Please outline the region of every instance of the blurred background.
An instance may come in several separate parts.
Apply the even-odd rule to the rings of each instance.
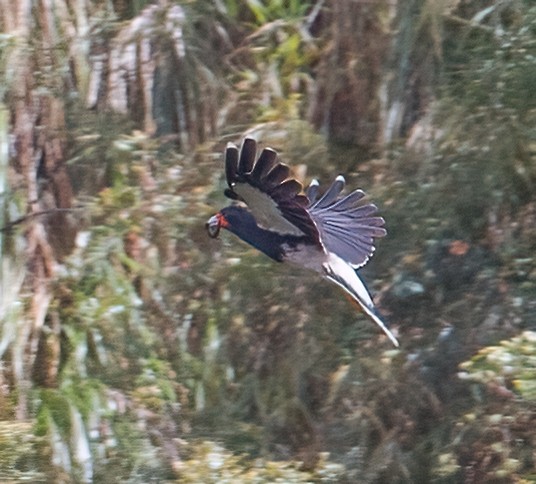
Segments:
[[[532,0],[163,0],[17,0],[0,4],[0,481],[5,482],[173,482],[503,483],[536,481],[536,6]],[[222,152],[228,141],[238,143],[246,133],[277,150],[304,184],[317,176],[324,185],[343,172],[350,187],[365,189],[386,220],[388,237],[378,241],[376,255],[361,273],[402,345],[397,351],[335,288],[311,275],[277,265],[229,234],[209,240],[203,223],[224,204]]]

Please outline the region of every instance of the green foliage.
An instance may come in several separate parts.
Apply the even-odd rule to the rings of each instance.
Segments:
[[[233,18],[244,18],[244,10],[251,13],[257,26],[262,26],[270,22],[280,20],[289,20],[301,18],[311,6],[312,2],[308,1],[304,2],[299,0],[225,0],[223,3],[226,13]]]
[[[471,471],[483,481],[529,478],[533,466],[534,334],[529,332],[494,347],[484,349],[462,367],[477,398],[450,396],[459,383],[449,376],[458,361],[427,343],[435,338],[434,325],[447,324],[474,325],[480,313],[470,306],[479,296],[465,295],[453,317],[450,306],[434,303],[402,328],[407,349],[381,352],[381,337],[335,290],[308,275],[275,264],[226,233],[217,241],[207,238],[203,222],[224,202],[220,148],[204,145],[189,155],[176,153],[171,143],[139,133],[125,134],[131,127],[121,115],[89,113],[80,105],[72,105],[68,122],[72,129],[70,168],[85,212],[76,250],[59,268],[49,313],[61,322],[57,388],[38,388],[33,394],[35,435],[25,440],[28,427],[8,438],[0,432],[1,465],[20,478],[20,457],[15,457],[15,446],[32,455],[37,447],[49,461],[69,463],[77,478],[88,472],[79,456],[89,448],[95,482],[146,482],[150,480],[190,482],[445,482],[470,482]],[[381,181],[391,238],[382,245],[384,280],[394,279],[400,267],[390,263],[402,257],[415,266],[424,258],[425,244],[447,228],[478,238],[487,224],[485,214],[499,206],[517,207],[533,197],[534,179],[534,8],[523,2],[493,18],[484,11],[473,13],[465,27],[440,25],[442,2],[426,1],[413,46],[425,48],[420,38],[433,38],[434,62],[445,61],[434,127],[438,129],[430,159],[419,165],[409,152],[397,153],[398,171],[383,160],[367,164],[365,178]],[[264,142],[283,149],[284,159],[309,165],[297,169],[301,178],[332,173],[324,140],[300,119],[313,82],[311,71],[320,52],[306,25],[312,2],[227,0],[223,2],[183,2],[194,9],[218,9],[219,17],[195,19],[186,35],[208,33],[192,50],[207,53],[206,45],[217,36],[226,45],[240,45],[230,56],[220,46],[210,51],[217,61],[232,67],[228,81],[238,87],[228,129],[236,141],[237,125],[270,120],[257,130]],[[2,328],[1,348],[15,340],[14,328],[21,316],[16,310]],[[335,153],[333,165],[355,172],[358,164]],[[0,393],[1,417],[12,415],[14,405]],[[426,381],[428,359],[444,364]],[[241,23],[227,32],[225,13]],[[391,318],[397,323],[404,308],[397,304]],[[511,280],[515,278],[521,262],[512,268]],[[522,296],[532,298],[530,284]],[[146,4],[137,1],[132,12]]]
[[[48,463],[47,459],[41,455],[39,451],[42,444],[41,439],[33,434],[32,423],[27,421],[16,421],[0,420],[0,479],[4,482],[46,482],[49,475],[47,471]]]
[[[165,354],[164,342],[158,337],[150,311],[145,311],[144,304],[155,304],[153,299],[155,288],[160,282],[156,275],[160,266],[158,248],[142,237],[142,227],[158,227],[156,206],[163,201],[152,200],[139,177],[149,177],[141,160],[148,151],[133,153],[132,149],[147,142],[146,138],[122,137],[108,148],[111,152],[123,151],[114,157],[111,182],[86,204],[86,215],[91,222],[79,235],[76,249],[65,262],[62,274],[55,282],[54,299],[49,310],[62,321],[60,388],[56,389],[42,389],[36,396],[37,414],[36,433],[49,439],[53,459],[65,466],[72,465],[78,474],[101,476],[113,468],[119,483],[130,477],[145,480],[147,476],[164,475],[171,472],[162,457],[157,457],[156,445],[139,428],[151,414],[155,432],[159,432],[158,425],[169,426],[168,419],[177,414],[183,399],[184,389]],[[78,461],[80,455],[91,453],[92,467],[88,469],[86,461]],[[146,282],[150,276],[152,284]]]
[[[488,16],[481,12],[473,17],[478,20],[465,27],[460,27],[446,35],[444,50],[445,55],[444,80],[436,118],[443,130],[437,144],[439,158],[437,194],[457,193],[457,202],[453,204],[454,215],[464,231],[480,234],[486,223],[485,216],[490,207],[517,207],[532,199],[536,183],[536,158],[534,153],[536,114],[536,94],[533,86],[536,75],[536,9],[520,2],[505,7],[498,1],[487,10]]]
[[[159,153],[147,139],[122,136],[111,144],[110,151],[123,150],[114,158],[112,183],[87,204],[89,228],[80,234],[78,248],[66,262],[66,271],[57,284],[57,302],[54,306],[62,318],[65,337],[61,395],[63,404],[79,411],[88,430],[91,422],[100,421],[111,433],[97,437],[91,448],[95,455],[104,447],[110,458],[94,460],[96,477],[121,463],[121,476],[134,472],[137,478],[151,472],[150,457],[157,449],[136,426],[145,425],[138,415],[149,414],[163,426],[176,425],[168,420],[181,418],[187,428],[190,417],[202,430],[214,418],[214,428],[225,428],[225,441],[244,441],[241,429],[229,431],[245,410],[252,422],[260,421],[275,428],[284,447],[290,435],[296,432],[292,449],[311,444],[311,437],[300,437],[312,432],[308,407],[298,397],[301,377],[324,358],[322,345],[315,345],[311,329],[304,333],[303,325],[309,311],[289,295],[289,286],[297,295],[303,291],[300,281],[291,279],[263,256],[234,242],[226,249],[226,235],[222,241],[210,241],[202,225],[213,209],[206,204],[220,175],[211,156],[178,157],[169,162],[170,152]],[[43,435],[59,435],[52,429],[67,428],[71,420],[57,422],[43,398],[39,429]],[[256,470],[262,479],[297,472],[294,463],[274,466],[268,477]],[[259,433],[247,437],[247,450],[258,452],[266,436]],[[125,400],[127,411],[119,411],[110,401],[110,392]],[[237,464],[231,455],[219,472],[225,477]],[[325,313],[331,321],[331,335],[342,322]],[[180,472],[199,472],[193,460]],[[171,472],[162,459],[158,461],[163,473]],[[325,341],[332,349],[336,347],[332,336]],[[221,193],[211,205],[222,205]],[[152,158],[150,174],[144,162]],[[96,408],[107,409],[97,418]],[[270,314],[271,324],[266,327],[266,314]],[[268,272],[276,271],[274,277],[265,277]]]
[[[59,430],[64,439],[68,439],[70,435],[71,425],[69,402],[68,398],[62,394],[52,390],[43,390],[40,398],[42,406],[37,420],[36,435],[46,435],[50,424],[48,419],[52,419],[52,420]]]
[[[520,335],[508,340],[503,341],[497,346],[489,346],[482,349],[470,360],[460,365],[463,372],[461,376],[465,379],[487,385],[492,385],[514,391],[527,401],[536,401],[536,333],[532,331],[525,331]]]
[[[533,482],[534,457],[531,452],[536,440],[533,432],[534,424],[534,402],[536,398],[536,390],[534,383],[536,368],[536,333],[527,330],[518,336],[503,341],[498,345],[483,348],[469,360],[460,365],[460,377],[466,381],[473,382],[473,390],[477,404],[461,416],[452,429],[452,444],[442,458],[452,466],[454,462],[472,475],[478,476],[478,480],[489,482],[493,480],[500,482]]]
[[[304,101],[312,86],[311,67],[319,53],[316,41],[310,32],[306,15],[311,9],[311,2],[279,1],[251,1],[227,1],[226,12],[235,12],[241,21],[250,20],[249,31],[243,39],[241,47],[231,59],[234,86],[240,97],[240,113],[235,116],[243,118],[246,113],[248,117],[247,124],[261,120],[266,121],[299,119],[305,110]]]
[[[135,389],[132,396],[141,403],[145,407],[155,412],[165,412],[168,407],[178,403],[179,396],[177,390],[176,374],[172,369],[170,363],[156,358],[152,358],[143,363],[141,374],[137,378],[135,382]]]

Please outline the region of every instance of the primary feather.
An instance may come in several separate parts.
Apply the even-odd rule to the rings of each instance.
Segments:
[[[236,205],[224,208],[207,223],[210,236],[217,237],[221,225],[276,261],[293,263],[316,271],[348,293],[364,312],[388,337],[396,347],[398,342],[379,316],[368,291],[355,270],[365,264],[374,252],[374,239],[386,235],[384,219],[377,215],[377,206],[364,200],[366,194],[361,190],[356,190],[346,195],[341,195],[345,185],[345,178],[340,174],[319,198],[319,183],[314,179],[303,194],[302,184],[290,176],[290,168],[277,160],[277,153],[269,148],[264,148],[256,160],[257,142],[251,138],[245,138],[240,150],[232,143],[228,144],[225,153],[225,173],[228,186],[224,193],[230,198],[245,203],[247,207]]]

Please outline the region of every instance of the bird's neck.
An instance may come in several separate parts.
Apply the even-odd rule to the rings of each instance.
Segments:
[[[283,235],[263,228],[256,225],[248,228],[241,227],[237,230],[230,229],[243,240],[276,261],[281,262],[284,260],[285,252],[285,248],[289,246],[294,246],[305,241],[306,237],[299,237],[291,235]]]

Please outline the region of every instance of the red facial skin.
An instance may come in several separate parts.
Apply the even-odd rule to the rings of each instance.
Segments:
[[[218,213],[213,216],[209,220],[206,224],[206,226],[208,233],[211,238],[217,238],[219,234],[221,227],[226,228],[230,225],[222,214],[218,212]]]

